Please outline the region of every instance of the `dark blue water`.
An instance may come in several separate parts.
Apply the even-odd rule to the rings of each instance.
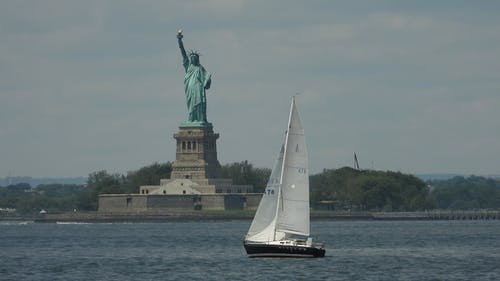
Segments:
[[[24,224],[0,222],[0,280],[283,280],[500,280],[500,221],[313,221],[312,230],[314,235],[327,243],[327,257],[320,259],[248,259],[242,246],[242,238],[250,225],[250,221],[228,221],[224,222],[194,222],[111,224]]]

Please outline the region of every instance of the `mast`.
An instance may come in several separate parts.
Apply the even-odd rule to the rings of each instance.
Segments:
[[[286,132],[286,135],[284,145],[284,150],[282,162],[281,167],[281,172],[279,185],[278,194],[278,202],[276,208],[276,212],[275,217],[277,220],[280,205],[280,201],[283,209],[282,185],[283,181],[284,170],[286,161],[287,149],[287,147],[291,125],[291,124],[293,109],[295,102],[295,96],[292,96],[292,101],[290,109],[288,124]],[[275,225],[274,234],[274,239],[272,240],[276,240],[276,227]]]

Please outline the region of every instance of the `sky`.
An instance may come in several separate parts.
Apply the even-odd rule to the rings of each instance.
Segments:
[[[430,173],[453,173],[483,175],[500,174],[500,16],[500,1],[370,1],[249,1],[227,0],[201,1],[48,1],[7,1],[0,1],[0,176],[65,177],[84,176],[100,170],[122,174],[158,162],[175,161],[175,142],[173,135],[187,115],[183,84],[184,71],[176,37],[177,30],[183,28],[185,48],[201,52],[200,62],[212,75],[212,86],[207,92],[208,105],[207,116],[220,136],[217,144],[219,161],[224,164],[247,160],[256,167],[271,167],[282,142],[292,95],[299,94],[296,100],[305,130],[309,153],[310,173],[352,165],[355,152],[362,169],[389,170],[415,174]]]

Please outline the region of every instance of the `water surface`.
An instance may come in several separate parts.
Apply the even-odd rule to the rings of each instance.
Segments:
[[[312,230],[314,237],[326,243],[327,257],[320,259],[248,259],[242,245],[242,240],[251,222],[243,221],[203,222],[79,224],[41,224],[10,222],[0,222],[0,280],[287,280],[500,280],[500,221],[313,221]]]

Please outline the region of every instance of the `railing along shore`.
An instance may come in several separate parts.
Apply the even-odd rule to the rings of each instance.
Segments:
[[[324,217],[353,219],[358,218],[362,219],[385,220],[496,220],[500,219],[500,210],[427,210],[429,211],[405,212],[341,212],[337,213],[333,210],[330,215],[328,212],[318,214],[318,218]]]

